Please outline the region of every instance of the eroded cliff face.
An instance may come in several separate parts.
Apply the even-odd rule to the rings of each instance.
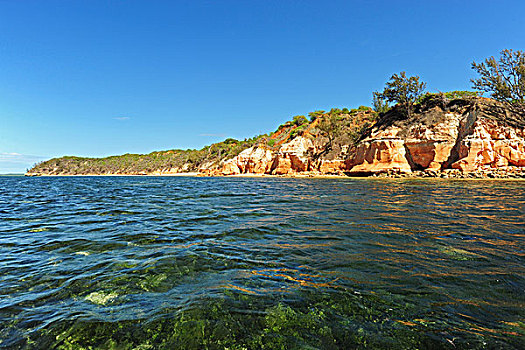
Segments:
[[[291,174],[310,170],[312,161],[311,155],[315,153],[315,147],[311,139],[304,137],[298,137],[287,143],[283,144],[274,159],[274,166],[271,172],[272,174],[277,175]]]
[[[349,162],[348,173],[366,173],[370,174],[392,170],[404,173],[420,170],[431,171],[439,171],[447,169],[456,169],[467,172],[512,166],[525,167],[525,132],[523,128],[509,126],[490,115],[483,108],[482,104],[456,112],[448,113],[436,107],[409,120],[394,123],[385,128],[374,129],[370,135],[360,143]]]
[[[452,168],[464,171],[474,171],[480,168],[498,168],[510,166],[521,167],[525,167],[525,130],[502,125],[496,121],[480,118],[471,121],[468,117],[461,129],[463,136],[458,143],[455,151],[457,152],[457,160],[451,164]],[[475,116],[469,115],[473,120]]]
[[[380,127],[374,128],[369,136],[360,142],[355,152],[351,157],[348,163],[350,173],[357,173],[370,174],[383,172],[391,170],[406,173],[416,170],[441,170],[447,167],[452,151],[457,143],[461,122],[463,115],[459,113],[446,113],[437,106],[416,116],[409,120],[402,120],[386,127]]]
[[[494,112],[495,101],[476,99],[471,101],[445,105],[423,108],[410,119],[400,117],[393,114],[384,116],[357,145],[337,145],[345,151],[329,158],[322,152],[327,143],[319,142],[319,136],[313,133],[297,137],[281,146],[278,151],[257,147],[248,149],[209,173],[227,175],[251,173],[258,174],[291,175],[304,173],[331,174],[370,175],[391,172],[408,174],[417,171],[433,172],[454,169],[465,173],[493,169],[511,169],[525,167],[525,129],[521,126],[506,122],[504,118]],[[504,111],[507,118],[510,112]],[[514,116],[512,120],[521,120]]]
[[[304,137],[297,137],[291,141],[282,145],[278,151],[273,151],[264,146],[252,147],[243,151],[237,156],[225,162],[218,169],[202,169],[201,172],[211,175],[224,175],[257,174],[290,175],[297,173],[308,171],[311,166],[311,155],[315,149],[312,140]]]
[[[260,174],[267,173],[272,167],[273,159],[273,155],[270,150],[259,147],[251,147],[241,152],[239,155],[232,159],[225,162],[220,170],[220,174],[225,175],[233,175],[249,173]]]

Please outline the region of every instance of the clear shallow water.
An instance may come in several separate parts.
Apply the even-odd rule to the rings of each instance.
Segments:
[[[446,181],[400,180],[111,177],[49,178],[0,177],[0,348],[81,348],[160,349],[164,348],[229,349],[445,348],[456,349],[492,348],[519,349],[525,347],[525,183],[516,181]]]

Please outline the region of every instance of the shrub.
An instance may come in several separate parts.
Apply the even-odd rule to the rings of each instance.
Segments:
[[[297,115],[293,117],[292,124],[298,126],[308,123],[308,122],[307,118],[303,115]]]
[[[377,92],[373,92],[373,103],[374,107],[373,109],[378,113],[386,113],[389,109],[390,111],[390,107],[388,103],[382,95],[381,93]]]
[[[291,131],[290,136],[291,139],[293,139],[297,137],[297,136],[301,136],[306,128],[306,124],[302,124],[304,125],[299,126]]]
[[[313,121],[315,120],[324,114],[326,112],[323,110],[319,110],[312,112],[308,113],[309,117],[310,115],[310,120]]]
[[[332,108],[329,113],[331,115],[339,115],[343,113],[341,109],[336,108]]]
[[[235,144],[239,142],[238,140],[232,138],[228,138],[224,140],[223,143],[226,144]]]
[[[458,99],[481,96],[481,92],[475,91],[449,91],[451,92],[446,92],[444,93],[444,97],[451,100]]]

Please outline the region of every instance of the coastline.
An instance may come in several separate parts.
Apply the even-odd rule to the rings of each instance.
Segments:
[[[514,113],[499,102],[488,99],[463,97],[447,99],[440,95],[429,95],[412,119],[408,120],[399,106],[379,116],[369,108],[355,109],[351,111],[335,110],[327,114],[317,115],[309,121],[305,117],[282,124],[275,132],[245,141],[231,139],[196,150],[157,151],[142,155],[124,155],[99,158],[89,158],[66,156],[39,163],[27,171],[26,176],[203,176],[329,178],[363,177],[384,178],[456,178],[460,179],[525,178],[525,131],[524,126],[511,124],[506,116]],[[328,145],[323,123],[328,123],[334,115],[338,116],[338,131],[332,135],[333,144]],[[351,142],[348,135],[354,135],[358,138]]]
[[[364,180],[443,180],[447,181],[452,180],[463,180],[470,181],[474,180],[491,181],[495,180],[500,181],[524,181],[525,177],[510,177],[466,176],[461,177],[451,176],[434,176],[415,174],[388,174],[384,173],[380,174],[366,176],[362,176],[342,174],[313,174],[309,173],[303,174],[299,173],[295,174],[277,175],[268,174],[248,173],[232,175],[211,175],[195,172],[189,172],[185,173],[155,174],[63,174],[59,175],[51,174],[42,174],[34,175],[22,174],[22,176],[31,177],[194,177],[217,178],[268,178],[311,179],[341,179]]]
[[[30,174],[26,173],[21,175],[28,177],[94,177],[92,176],[101,177],[181,177],[185,176],[190,177],[195,177],[199,176],[199,172],[189,172],[185,173],[176,173],[154,174]]]

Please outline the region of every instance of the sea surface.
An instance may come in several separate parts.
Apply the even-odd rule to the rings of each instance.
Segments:
[[[525,349],[525,181],[362,179],[203,178],[189,177],[0,177],[0,349],[432,349]]]

